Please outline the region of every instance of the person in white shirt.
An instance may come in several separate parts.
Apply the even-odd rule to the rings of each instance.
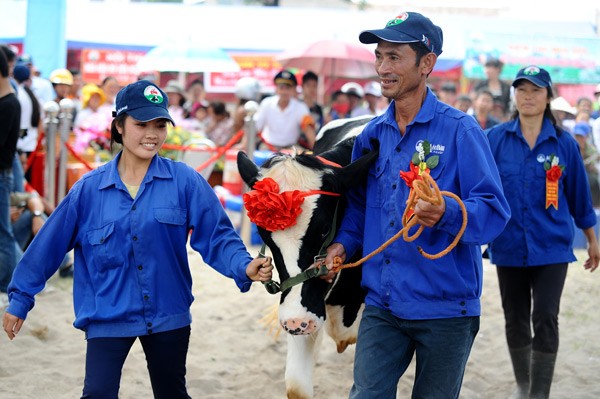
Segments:
[[[13,76],[18,84],[17,96],[21,105],[21,119],[20,128],[21,132],[17,144],[17,148],[21,162],[25,165],[29,155],[36,150],[38,137],[38,128],[41,117],[41,106],[38,99],[30,88],[31,80],[30,69],[25,65],[16,65],[13,71]]]
[[[254,117],[257,131],[261,133],[262,142],[268,149],[275,150],[290,148],[298,144],[309,149],[313,147],[315,140],[315,123],[306,104],[296,98],[297,79],[294,74],[286,70],[282,70],[275,76],[276,94],[266,98],[261,102],[258,110]]]

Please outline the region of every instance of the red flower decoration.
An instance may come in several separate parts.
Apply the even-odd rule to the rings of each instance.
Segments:
[[[420,169],[419,166],[414,164],[415,163],[410,162],[409,164],[410,169],[408,172],[400,171],[400,176],[405,182],[407,186],[412,188],[413,182],[415,180],[422,180],[422,177],[420,173]],[[429,168],[426,168],[425,171],[429,172]]]
[[[296,220],[302,211],[301,206],[303,204],[306,194],[298,190],[279,192],[279,185],[271,178],[265,178],[255,184],[253,190],[243,194],[243,200],[249,219],[258,226],[272,232],[285,229],[296,224]]]
[[[549,181],[553,182],[557,182],[561,176],[562,174],[562,170],[560,166],[559,165],[555,165],[546,171],[546,176]]]

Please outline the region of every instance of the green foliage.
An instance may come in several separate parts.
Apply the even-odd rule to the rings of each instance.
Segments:
[[[420,161],[420,160],[418,152],[415,152],[413,155],[411,160],[414,165],[419,165]]]
[[[439,163],[439,156],[435,155],[434,156],[430,156],[426,161],[426,164],[427,166],[430,170],[436,167]]]

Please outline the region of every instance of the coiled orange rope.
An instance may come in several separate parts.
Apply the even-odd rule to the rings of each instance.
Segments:
[[[446,191],[440,191],[434,179],[427,173],[421,174],[422,180],[414,180],[411,192],[407,201],[407,206],[403,214],[402,219],[403,228],[379,247],[368,255],[353,263],[343,264],[342,260],[339,256],[334,257],[333,266],[333,271],[337,272],[342,269],[354,267],[358,266],[380,253],[401,236],[408,242],[411,242],[418,238],[424,229],[424,225],[420,225],[416,216],[409,217],[409,210],[413,209],[419,199],[422,199],[434,205],[440,205],[444,202],[442,196],[447,196],[456,200],[461,208],[462,214],[462,224],[460,229],[453,240],[447,248],[436,254],[432,254],[426,253],[420,246],[418,249],[419,253],[427,259],[437,259],[449,253],[458,243],[466,228],[468,219],[466,208],[463,202],[456,194]],[[418,230],[413,235],[409,235],[409,229],[419,224]]]

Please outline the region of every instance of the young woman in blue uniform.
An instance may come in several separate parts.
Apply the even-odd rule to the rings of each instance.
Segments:
[[[74,249],[75,261],[73,290],[76,328],[83,330],[87,340],[86,371],[82,398],[117,398],[123,364],[133,343],[139,338],[144,350],[155,398],[188,398],[185,383],[186,361],[191,325],[190,306],[193,302],[191,273],[188,262],[187,245],[199,252],[207,264],[235,281],[242,292],[247,291],[253,281],[269,281],[272,269],[270,259],[252,259],[231,224],[212,188],[196,171],[185,164],[157,156],[167,134],[167,125],[174,122],[168,111],[168,99],[164,92],[150,82],[142,80],[124,87],[117,95],[115,117],[111,126],[111,140],[124,146],[122,151],[111,161],[86,175],[77,182],[49,218],[31,244],[16,269],[8,289],[10,302],[3,319],[3,328],[11,340],[15,337],[34,304],[34,297],[58,268],[66,252]]]

